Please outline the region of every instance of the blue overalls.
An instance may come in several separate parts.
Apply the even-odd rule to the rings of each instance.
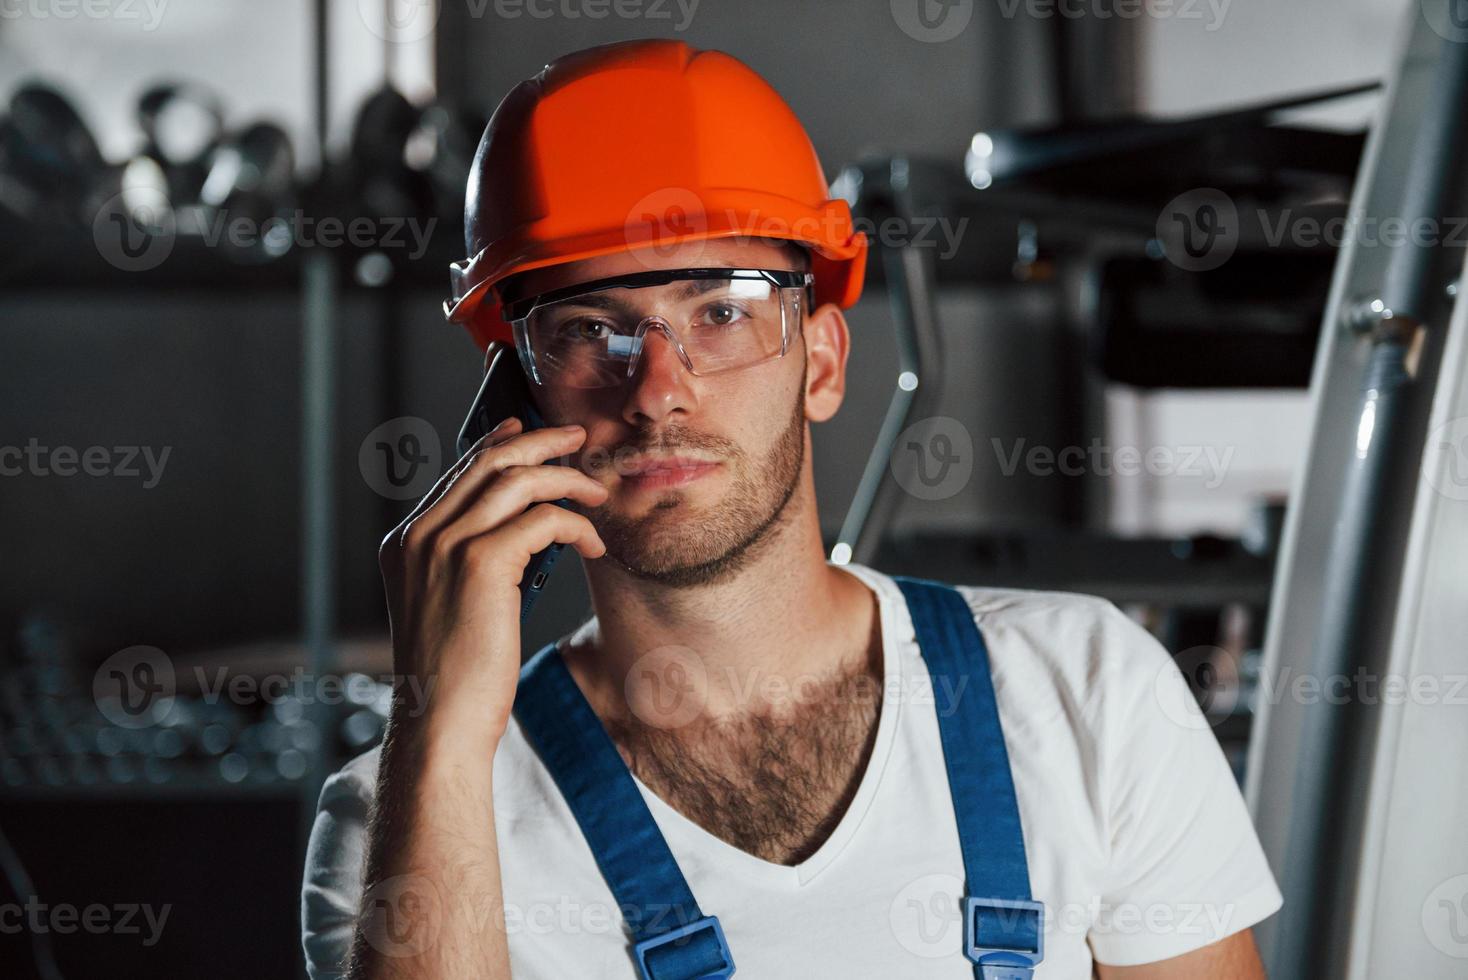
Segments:
[[[523,668],[513,710],[570,807],[633,934],[632,955],[642,980],[709,980],[733,976],[734,960],[717,917],[702,911],[611,738],[577,687],[553,642],[538,652]],[[1043,958],[1043,903],[1032,899],[1018,809],[983,640],[967,603],[956,590],[938,582],[897,576],[935,692],[967,692],[952,705],[939,705],[938,722],[965,870],[963,949],[978,980],[1031,980],[1034,968]]]

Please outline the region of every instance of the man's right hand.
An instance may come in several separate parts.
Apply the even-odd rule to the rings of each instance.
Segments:
[[[494,810],[493,759],[511,714],[520,671],[519,583],[532,555],[558,542],[573,545],[586,559],[604,556],[606,548],[586,516],[550,502],[561,498],[592,507],[605,501],[607,490],[573,467],[545,464],[580,447],[587,436],[580,426],[525,431],[519,419],[508,419],[474,445],[384,540],[379,552],[391,622],[397,676],[418,678],[428,704],[407,704],[399,684],[382,746],[376,799],[370,815],[364,891],[347,972],[353,980],[510,980],[510,966]],[[394,928],[385,916],[411,894],[419,910],[407,931]]]
[[[585,559],[602,557],[607,549],[587,517],[550,502],[564,497],[589,507],[605,502],[608,490],[576,468],[545,462],[579,449],[587,434],[580,425],[524,431],[520,419],[511,417],[482,438],[433,487],[411,514],[383,539],[378,555],[389,607],[396,676],[417,678],[429,701],[424,712],[431,730],[436,718],[460,736],[466,723],[497,744],[511,713],[521,664],[520,595],[518,586],[531,557],[553,543],[572,544]]]

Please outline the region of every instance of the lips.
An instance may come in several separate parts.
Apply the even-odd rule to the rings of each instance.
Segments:
[[[623,479],[637,487],[646,489],[686,485],[712,472],[719,464],[715,462],[685,457],[666,457],[639,461],[625,467],[622,473]]]
[[[710,461],[687,457],[660,457],[656,458],[647,458],[625,465],[622,469],[624,476],[645,476],[668,471],[717,465]]]

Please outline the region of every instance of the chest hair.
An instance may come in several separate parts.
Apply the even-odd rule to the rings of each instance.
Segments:
[[[772,708],[665,730],[622,719],[608,721],[607,730],[633,773],[668,804],[718,838],[761,859],[787,865],[797,864],[815,852],[840,822],[865,773],[875,738],[881,698],[881,680],[869,666],[865,665],[801,687],[801,699]]]

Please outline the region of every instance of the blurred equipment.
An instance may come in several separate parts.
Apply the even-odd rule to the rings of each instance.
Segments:
[[[1142,387],[1271,387],[1308,385],[1330,275],[1340,243],[1329,235],[1293,236],[1298,222],[1317,228],[1343,219],[1363,136],[1278,125],[1278,112],[1374,90],[1372,83],[1187,119],[1154,120],[1138,118],[1068,127],[976,133],[964,164],[906,157],[868,159],[845,168],[833,186],[867,227],[882,228],[871,281],[887,286],[897,338],[900,369],[886,418],[832,553],[833,560],[871,562],[902,495],[893,471],[906,463],[892,441],[915,420],[932,416],[940,403],[945,330],[938,317],[936,289],[947,283],[1051,283],[1064,298],[1069,347],[1056,359],[1053,377],[1027,380],[1012,396],[1055,400],[1069,429],[1060,433],[1061,445],[1087,445],[1096,378]],[[1065,518],[1074,525],[1097,510],[1086,481],[1069,480]],[[968,229],[951,254],[935,257],[929,228],[940,219]]]
[[[166,176],[168,200],[180,203],[197,201],[208,170],[208,159],[218,145],[224,130],[223,104],[213,92],[199,85],[187,83],[163,83],[150,88],[140,97],[138,105],[138,124],[146,140],[142,155],[156,163]]]
[[[0,282],[24,280],[27,285],[119,282],[142,271],[159,283],[238,286],[238,266],[250,267],[280,283],[297,278],[302,251],[317,244],[350,255],[364,285],[380,286],[398,276],[428,282],[440,279],[442,266],[457,254],[464,188],[484,119],[442,100],[418,107],[389,84],[370,95],[360,107],[347,153],[314,180],[304,179],[288,132],[268,118],[231,125],[224,100],[209,85],[174,78],[147,87],[137,102],[138,151],[123,161],[107,161],[73,104],[57,89],[41,81],[28,82],[12,93],[8,114],[0,117],[0,248],[5,255]]]
[[[1271,117],[1284,112],[1373,91],[1381,87],[1375,81],[1216,113],[1173,119],[1139,117],[1067,126],[985,131],[975,135],[963,163],[970,183],[980,191],[996,184],[1028,180],[1069,192],[1080,188],[1102,194],[1121,189],[1123,197],[1147,188],[1157,178],[1183,189],[1197,186],[1179,178],[1202,164],[1235,186],[1245,179],[1288,185],[1293,171],[1306,178],[1310,173],[1332,173],[1348,178],[1361,141],[1358,136],[1268,124]]]
[[[211,156],[209,171],[199,191],[199,200],[204,206],[203,219],[219,230],[239,221],[250,233],[238,240],[228,234],[217,236],[230,260],[245,264],[264,262],[281,257],[293,247],[300,220],[293,212],[296,206],[295,161],[288,135],[277,124],[259,121],[226,138]]]
[[[82,908],[104,896],[171,910],[168,929],[156,946],[121,947],[114,936],[79,930],[55,939],[56,957],[69,976],[184,976],[204,961],[218,978],[292,976],[299,972],[300,849],[324,776],[380,740],[390,693],[386,638],[338,637],[343,621],[378,627],[381,595],[358,574],[331,575],[335,523],[374,524],[396,504],[348,485],[332,493],[332,435],[381,410],[407,386],[377,376],[368,362],[396,371],[394,331],[421,296],[440,293],[443,267],[460,254],[463,192],[483,119],[444,101],[422,110],[394,92],[367,100],[353,146],[307,173],[287,131],[273,119],[244,119],[205,81],[166,76],[145,84],[126,121],[136,125],[136,146],[107,159],[68,96],[45,78],[0,93],[0,287],[21,311],[18,350],[45,350],[62,361],[105,335],[103,351],[171,348],[161,387],[116,384],[104,430],[153,427],[163,412],[218,384],[208,409],[163,423],[169,448],[204,447],[193,463],[208,471],[220,442],[242,457],[257,436],[272,460],[301,464],[302,641],[262,639],[297,628],[286,596],[296,567],[292,550],[262,543],[260,564],[231,568],[235,577],[284,572],[220,622],[210,615],[174,618],[179,594],[168,583],[130,582],[97,604],[83,597],[46,612],[29,595],[13,597],[8,624],[24,623],[17,635],[0,638],[0,823],[45,901]],[[95,691],[97,663],[125,639],[157,628],[165,635],[177,691],[123,720]],[[182,394],[171,375],[201,336],[192,317],[221,304],[254,321],[185,369],[210,378]],[[240,494],[289,539],[297,501],[288,487]],[[86,502],[122,497],[97,481],[75,481],[65,490],[24,480],[29,499],[48,495],[97,514]],[[114,539],[86,579],[102,592],[121,574],[139,580],[129,545]],[[0,935],[0,976],[28,976],[30,934]],[[328,105],[324,3],[317,5],[317,104]],[[225,920],[250,943],[221,959],[217,923]],[[61,558],[43,590],[66,592],[77,579]],[[237,400],[243,385],[272,405],[268,420]],[[95,411],[62,409],[91,440]],[[300,405],[276,409],[277,395],[299,378]],[[354,343],[338,351],[328,342],[350,316]],[[160,493],[133,511],[122,505],[111,514],[161,513]],[[279,425],[298,422],[303,439],[294,454]],[[219,419],[230,415],[253,434],[237,442]],[[149,595],[174,610],[137,612]],[[233,356],[241,363],[215,376],[209,366]],[[331,396],[336,371],[348,380],[340,400]],[[342,270],[391,268],[354,280]],[[162,307],[156,325],[139,310]],[[147,554],[164,564],[170,545]],[[235,697],[227,684],[261,693]],[[296,336],[295,308],[307,328]]]
[[[408,165],[424,170],[432,180],[438,203],[436,213],[459,209],[480,137],[488,120],[476,113],[460,109],[441,99],[424,108],[420,118],[420,125],[407,149]]]
[[[25,624],[15,646],[19,657],[0,675],[0,794],[27,796],[61,787],[105,796],[152,787],[176,794],[227,794],[236,789],[295,794],[307,770],[307,757],[322,740],[315,717],[326,721],[325,748],[335,758],[348,758],[368,749],[382,736],[392,686],[358,670],[320,678],[300,670],[301,650],[297,644],[255,645],[201,653],[185,658],[160,658],[177,684],[176,694],[151,700],[147,713],[131,716],[97,699],[98,681],[72,654],[62,629],[39,615]],[[379,643],[343,643],[345,661],[385,666],[387,650]]]
[[[427,174],[409,165],[409,144],[420,129],[420,111],[401,92],[385,86],[369,97],[360,110],[354,125],[347,164],[350,187],[349,198],[364,205],[369,214],[380,216],[428,215],[433,212],[433,190]]]
[[[59,90],[41,83],[29,83],[18,88],[11,96],[8,119],[3,129],[4,143],[0,181],[0,201],[15,217],[30,222],[84,223],[90,220],[89,208],[102,197],[112,175],[91,132],[69,100]]]
[[[1307,386],[1319,336],[1318,321],[1335,259],[1330,250],[1281,252],[1236,254],[1216,269],[1189,272],[1169,263],[1147,258],[1117,258],[1103,262],[1098,271],[1099,296],[1089,356],[1108,379],[1142,388],[1274,388]]]

